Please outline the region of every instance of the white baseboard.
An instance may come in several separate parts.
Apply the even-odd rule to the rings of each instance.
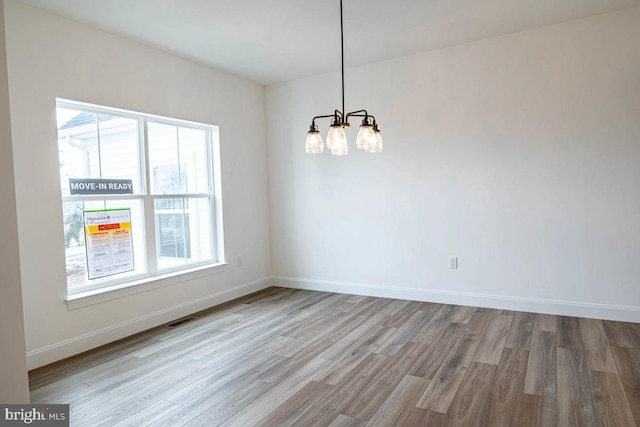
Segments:
[[[118,324],[28,352],[27,359],[29,369],[34,369],[169,322],[188,315],[272,286],[369,296],[491,308],[621,321],[640,323],[640,307],[635,307],[527,298],[518,297],[390,286],[386,286],[275,276],[260,279],[155,312]]]
[[[28,369],[34,369],[109,343],[191,314],[200,311],[266,288],[272,285],[271,277],[267,277],[208,295],[200,298],[177,305],[111,326],[28,352],[27,357]]]
[[[494,295],[426,289],[375,285],[275,276],[272,279],[273,285],[291,288],[388,298],[432,302],[437,303],[471,306],[499,309],[601,319],[640,323],[640,307],[623,306],[527,298],[510,296]]]

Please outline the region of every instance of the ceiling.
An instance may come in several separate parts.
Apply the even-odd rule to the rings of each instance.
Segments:
[[[270,84],[340,70],[339,0],[36,0],[21,0],[27,3],[127,38],[263,84]],[[539,27],[640,5],[639,0],[349,0],[344,0],[345,68],[399,57],[439,48]]]

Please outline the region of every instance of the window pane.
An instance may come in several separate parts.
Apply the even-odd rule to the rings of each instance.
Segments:
[[[191,263],[203,261],[212,259],[210,198],[196,198],[176,199],[163,198],[155,200],[155,209],[158,263],[158,269],[168,269]]]
[[[177,139],[177,127],[150,122],[148,122],[149,163],[151,175],[151,194],[173,194],[180,193],[181,178],[184,178],[184,172],[180,170]]]
[[[69,178],[100,178],[99,162],[97,145],[98,137],[97,119],[96,114],[57,107],[59,157],[61,176],[61,187],[64,195],[69,195]]]
[[[80,285],[85,284],[87,280],[86,265],[86,255],[83,225],[83,202],[76,203],[63,203],[63,212],[65,251],[66,260],[67,282],[69,288]]]
[[[158,269],[165,269],[186,264],[186,260],[190,255],[190,244],[189,240],[190,235],[189,224],[185,217],[183,206],[183,199],[163,199],[155,199],[156,238],[157,240]]]
[[[179,153],[181,173],[185,175],[181,182],[182,193],[205,193],[209,191],[209,183],[207,167],[206,134],[205,130],[180,127],[178,131]]]
[[[210,204],[210,198],[193,198],[188,201],[188,206],[186,209],[186,214],[191,225],[191,257],[187,262],[198,262],[212,259],[212,222]]]
[[[137,120],[105,114],[99,114],[63,108],[57,108],[57,113],[59,125],[58,130],[61,177],[61,185],[64,195],[69,195],[69,178],[99,178],[132,179],[134,193],[140,193],[140,185],[138,137],[138,124]]]
[[[207,134],[206,130],[173,126],[149,122],[148,126],[149,140],[149,160],[152,177],[152,194],[205,193],[209,192],[209,174],[207,164],[207,152],[206,148]]]
[[[142,205],[140,200],[127,200],[119,201],[113,200],[111,201],[71,202],[63,203],[63,213],[65,240],[65,249],[67,276],[67,284],[70,288],[124,278],[130,276],[146,272],[145,260],[144,237],[142,221]],[[88,279],[83,217],[83,210],[115,209],[116,208],[129,208],[131,213],[133,249],[134,255],[134,270],[132,271],[92,280]]]
[[[122,179],[131,179],[133,184],[134,193],[140,193],[139,153],[138,144],[138,121],[133,119],[119,117],[110,115],[98,114],[98,124],[100,140],[100,152],[101,178]]]

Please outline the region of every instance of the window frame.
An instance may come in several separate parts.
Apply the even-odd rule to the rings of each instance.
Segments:
[[[70,202],[91,202],[121,200],[133,200],[140,201],[143,236],[143,253],[140,257],[136,256],[137,262],[144,261],[146,272],[131,274],[119,278],[115,275],[90,281],[86,284],[69,287],[68,279],[66,284],[68,300],[81,295],[94,295],[147,283],[151,281],[174,277],[203,269],[226,264],[224,253],[222,216],[220,155],[218,126],[136,112],[60,98],[56,98],[56,109],[63,108],[94,114],[105,114],[137,121],[138,180],[140,184],[139,193],[112,195],[68,195],[63,193],[61,188],[61,207]],[[149,121],[165,125],[200,130],[205,132],[205,143],[208,192],[151,194],[152,167],[149,163],[149,142],[148,125]],[[155,204],[156,199],[209,199],[208,207],[210,223],[210,259],[159,269],[158,264],[158,243]],[[59,167],[60,180],[64,179]],[[182,213],[186,215],[183,207]]]

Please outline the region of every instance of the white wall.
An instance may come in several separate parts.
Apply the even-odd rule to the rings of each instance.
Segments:
[[[210,306],[268,285],[270,274],[269,220],[264,99],[264,87],[53,15],[12,0],[6,2],[7,44],[21,266],[25,310],[26,342],[31,368],[50,362]],[[71,310],[65,305],[66,283],[55,112],[55,97],[64,98],[216,125],[220,126],[225,243],[227,259],[233,260],[224,271],[151,291]],[[244,266],[236,267],[236,255],[244,255]]]
[[[0,240],[0,358],[0,402],[5,404],[14,403],[29,403],[29,394],[26,357],[19,262],[19,250],[12,150],[11,127],[5,39],[4,3],[0,0],[0,202],[0,223],[3,231]]]
[[[337,73],[267,87],[267,130],[269,149],[273,268],[277,283],[297,287],[465,304],[640,321],[640,60],[640,7],[346,70],[346,111],[366,108],[378,118],[386,146],[381,156],[355,152],[356,120],[349,132],[351,154],[344,158],[305,155],[305,134],[313,115],[330,113],[340,105],[340,81]],[[459,270],[448,270],[448,256],[459,256]],[[321,122],[324,139],[329,122]]]

